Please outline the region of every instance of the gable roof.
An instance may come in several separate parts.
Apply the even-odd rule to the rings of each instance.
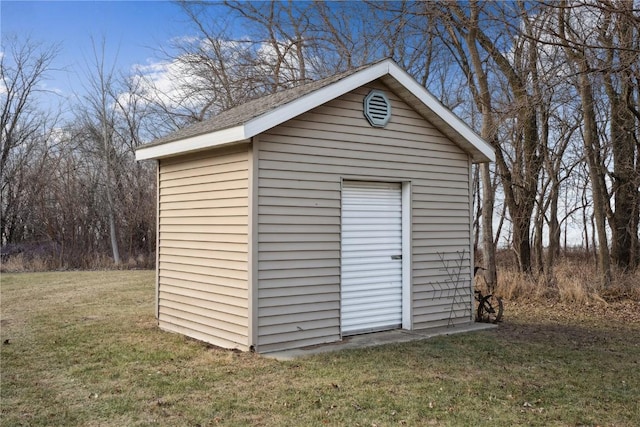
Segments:
[[[228,110],[207,120],[188,126],[136,149],[136,160],[156,159],[244,141],[310,110],[375,80],[380,79],[398,96],[414,108],[444,134],[471,155],[473,161],[477,163],[495,161],[495,154],[493,148],[393,61],[389,59],[365,66],[253,100]]]

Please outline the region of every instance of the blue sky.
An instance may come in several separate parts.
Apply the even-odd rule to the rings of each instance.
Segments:
[[[188,35],[189,25],[179,6],[169,1],[12,1],[0,0],[0,28],[3,38],[8,35],[28,36],[35,41],[39,42],[60,44],[60,52],[53,65],[59,70],[49,74],[51,78],[47,83],[48,88],[57,90],[67,97],[74,90],[79,91],[78,82],[84,74],[88,63],[93,64],[92,36],[98,47],[104,38],[106,45],[106,62],[111,65],[117,58],[116,69],[126,72],[135,64],[147,64],[158,60],[161,56],[156,49],[167,46],[172,38]]]

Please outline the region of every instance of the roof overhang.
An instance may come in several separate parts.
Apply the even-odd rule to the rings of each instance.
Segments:
[[[315,91],[307,94],[236,126],[199,135],[157,144],[141,145],[136,151],[136,160],[156,159],[193,152],[238,142],[244,142],[255,136],[377,79],[381,79],[411,105],[437,128],[470,155],[474,163],[492,162],[496,160],[493,148],[453,113],[439,102],[436,98],[391,60],[384,60]]]

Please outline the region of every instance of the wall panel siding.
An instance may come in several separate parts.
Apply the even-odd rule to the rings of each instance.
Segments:
[[[248,145],[243,145],[232,148],[219,149],[159,161],[159,327],[220,346],[248,350],[248,214],[249,210],[248,193]]]
[[[258,351],[271,351],[340,340],[340,207],[342,179],[399,182],[410,181],[412,190],[412,325],[416,329],[468,322],[471,318],[470,278],[469,159],[464,152],[378,81],[356,90],[261,134],[258,146],[259,170],[258,240],[260,289],[258,299]],[[362,112],[363,98],[374,88],[384,90],[392,103],[392,120],[384,129],[371,127]],[[439,283],[450,281],[447,268],[452,272],[459,268],[467,281],[452,292],[440,288],[457,286]]]

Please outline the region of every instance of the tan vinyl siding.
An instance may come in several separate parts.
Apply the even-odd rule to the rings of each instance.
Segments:
[[[218,346],[248,350],[248,215],[249,211],[248,192],[248,145],[241,145],[236,147],[213,150],[159,161],[159,324],[163,329],[184,334]]]
[[[269,351],[340,340],[340,207],[342,179],[399,182],[412,181],[412,298],[413,328],[417,329],[470,321],[471,310],[469,282],[453,302],[453,295],[435,291],[443,277],[444,266],[439,254],[450,260],[456,259],[458,252],[467,251],[462,266],[467,278],[470,270],[470,239],[469,158],[464,152],[392,93],[382,83],[376,82],[345,95],[262,134],[259,141],[258,228],[258,274],[260,278],[258,301],[258,351]],[[363,99],[372,88],[383,89],[392,103],[392,119],[384,129],[371,127],[363,115]]]

